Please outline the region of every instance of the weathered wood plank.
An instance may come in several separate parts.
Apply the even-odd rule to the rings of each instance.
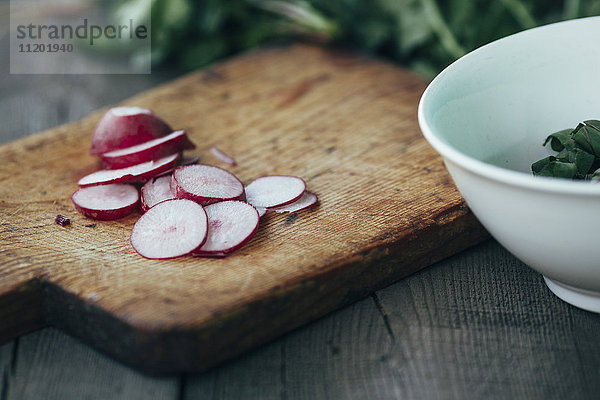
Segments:
[[[157,399],[174,400],[178,399],[179,383],[178,378],[150,378],[119,364],[104,356],[73,338],[55,329],[50,328],[20,337],[14,373],[10,376],[6,400],[36,400],[42,398],[46,400],[83,399],[95,400],[124,399]]]
[[[10,389],[10,382],[13,376],[14,372],[13,368],[15,361],[15,348],[19,339],[16,339],[11,341],[0,346],[0,399],[4,400],[7,399],[8,393]]]
[[[535,399],[594,398],[597,394],[600,365],[600,349],[598,336],[599,316],[574,308],[559,300],[547,290],[540,275],[531,270],[495,243],[490,243],[454,257],[378,293],[383,308],[389,317],[390,325],[398,344],[392,355],[410,383],[408,398],[522,398]]]
[[[388,365],[394,341],[390,336],[372,298],[368,298],[351,305],[304,328],[299,329],[269,345],[222,367],[187,380],[185,399],[215,399],[347,399],[351,398],[366,399],[400,398],[399,384],[393,383],[404,379]]]

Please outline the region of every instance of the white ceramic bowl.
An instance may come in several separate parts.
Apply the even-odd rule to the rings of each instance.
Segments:
[[[531,163],[554,152],[541,145],[547,135],[561,129],[574,128],[580,121],[600,118],[600,16],[548,25],[522,32],[488,44],[466,55],[441,72],[430,84],[421,98],[418,114],[420,127],[426,139],[443,156],[446,166],[459,190],[478,219],[501,244],[517,257],[543,275],[548,286],[558,297],[580,308],[600,313],[600,184],[531,176]]]

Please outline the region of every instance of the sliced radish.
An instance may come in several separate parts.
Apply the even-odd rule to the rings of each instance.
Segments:
[[[90,152],[92,154],[99,154],[139,144],[165,135],[173,131],[170,126],[151,111],[147,109],[136,107],[116,107],[108,110],[107,112],[99,122],[93,135]]]
[[[110,184],[83,188],[76,191],[71,197],[76,209],[86,217],[98,220],[112,220],[124,217],[128,215],[134,211],[139,200],[139,196],[137,188],[131,185],[121,184]]]
[[[258,228],[259,218],[257,210],[252,206],[246,203],[239,201],[223,201],[206,206],[205,208],[208,218],[208,236],[206,242],[195,253],[202,256],[222,257],[238,249],[248,242]]]
[[[249,184],[245,189],[247,202],[257,207],[273,208],[289,204],[299,199],[306,189],[306,183],[300,178],[292,176],[275,175],[259,177]]]
[[[153,206],[160,202],[175,198],[175,196],[170,189],[171,175],[166,175],[154,179],[150,179],[147,183],[142,186],[141,191],[141,209],[145,212]]]
[[[236,161],[231,157],[213,145],[210,149],[211,154],[221,161],[232,166],[233,166],[237,165]]]
[[[162,158],[155,161],[150,161],[139,164],[133,166],[120,169],[110,170],[101,170],[90,174],[82,178],[78,181],[79,186],[84,187],[96,185],[125,182],[141,182],[156,176],[174,167],[179,157],[179,153],[176,153]]]
[[[177,167],[182,166],[196,164],[200,161],[198,156],[180,156],[180,158],[176,164],[171,168],[157,175],[157,177],[162,176],[169,175],[170,177],[172,173]]]
[[[266,208],[262,207],[255,207],[259,215],[259,217],[260,217],[264,216],[267,210]]]
[[[186,198],[197,202],[202,205],[206,205],[227,200],[236,200],[244,198],[244,187],[236,176],[225,170],[214,166],[199,164],[201,165],[189,165],[176,168],[172,176],[171,185],[171,189],[177,198]]]
[[[176,199],[160,202],[143,214],[133,227],[130,240],[133,248],[142,256],[151,259],[162,259],[178,257],[188,254],[203,245],[207,238],[208,224],[207,215],[202,206],[192,201],[183,199]]]
[[[270,209],[279,213],[287,212],[292,213],[303,210],[316,205],[318,201],[318,197],[314,194],[310,192],[305,191],[299,199],[292,203],[278,207],[272,208]]]
[[[180,130],[163,137],[155,139],[136,145],[126,148],[104,153],[100,155],[105,169],[115,169],[124,168],[144,162],[157,159],[187,149],[191,149],[195,147],[187,138],[185,131]]]

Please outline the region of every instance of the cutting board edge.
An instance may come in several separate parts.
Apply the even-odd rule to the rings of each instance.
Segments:
[[[44,283],[44,308],[48,324],[79,338],[103,353],[148,375],[157,376],[167,376],[178,373],[201,372],[234,358],[258,346],[269,342],[303,325],[366,296],[424,268],[488,239],[489,235],[466,206],[463,214],[447,221],[437,229],[431,229],[423,233],[434,238],[421,237],[391,243],[386,248],[375,248],[361,254],[348,263],[327,269],[311,278],[288,283],[249,303],[215,316],[207,323],[196,326],[172,326],[168,328],[137,326],[110,313],[49,282]],[[256,329],[254,321],[271,321],[272,329]],[[388,264],[373,278],[371,266]],[[422,247],[420,243],[440,243],[437,248]],[[406,257],[408,250],[417,251],[413,257]],[[337,269],[344,267],[343,279]],[[329,275],[337,276],[335,280],[328,279]],[[334,282],[336,287],[327,286]],[[284,316],[280,310],[287,310]]]

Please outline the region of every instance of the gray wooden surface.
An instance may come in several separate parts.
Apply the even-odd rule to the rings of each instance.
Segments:
[[[237,359],[203,374],[165,378],[148,377],[121,365],[54,328],[46,328],[0,345],[0,400],[29,399],[345,399],[600,399],[600,316],[571,307],[553,296],[545,286],[541,277],[510,255],[494,241],[490,241],[437,264]],[[49,75],[31,76],[9,75],[7,58],[0,56],[0,143],[82,117],[94,109],[116,102],[171,78],[173,74],[164,72],[138,76],[67,76]],[[0,38],[1,54],[6,54],[7,40]]]

